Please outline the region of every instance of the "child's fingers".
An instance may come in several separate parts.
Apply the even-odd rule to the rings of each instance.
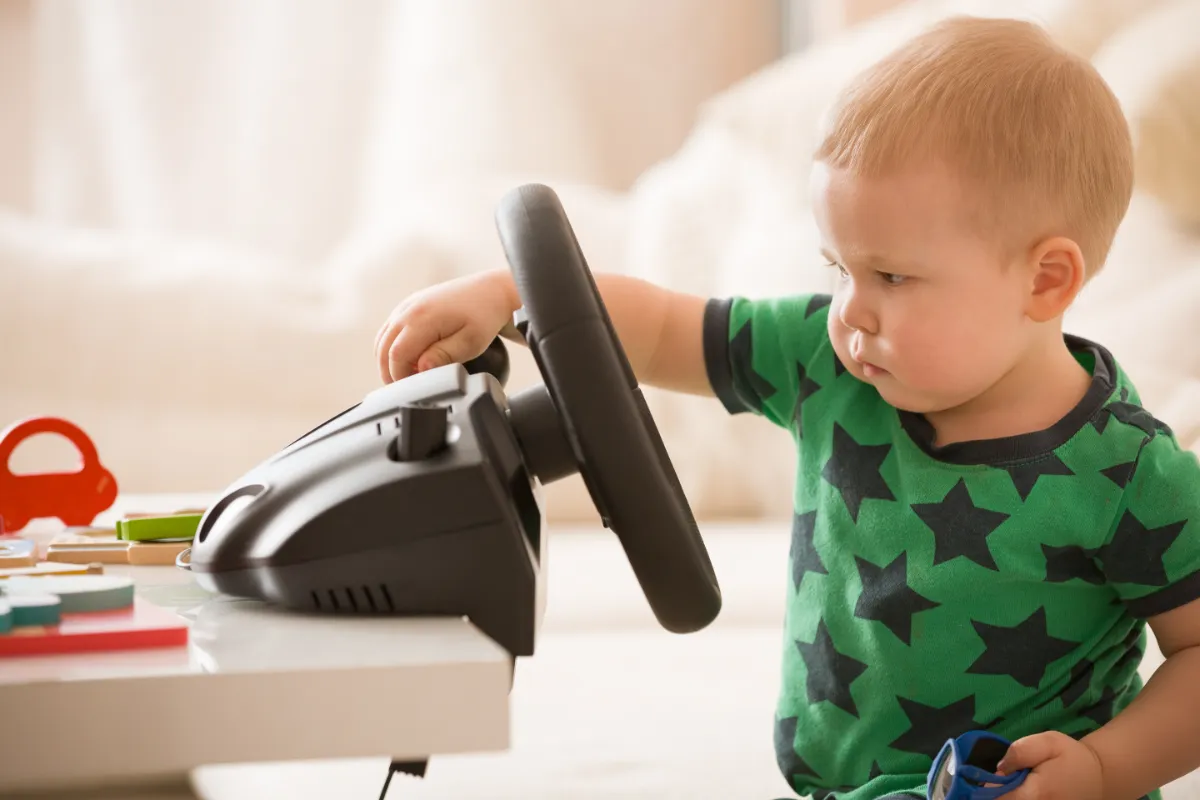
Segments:
[[[385,368],[388,382],[400,380],[418,372],[418,358],[440,338],[435,328],[408,324],[403,326],[385,350]]]
[[[423,352],[417,360],[417,371],[421,372],[453,363],[463,363],[478,354],[474,345],[473,338],[468,328],[464,326],[449,336],[436,341]]]
[[[1036,773],[1030,773],[1019,787],[1012,791],[1003,795],[1004,800],[1042,800],[1046,796],[1042,786],[1043,781],[1042,777]]]
[[[382,330],[377,342],[375,352],[380,376],[383,383],[388,383],[393,380],[389,364],[389,352],[398,336],[403,329],[403,324],[389,320]]]
[[[1019,739],[1012,744],[1000,762],[999,769],[1001,774],[1010,774],[1021,769],[1032,768],[1063,753],[1063,738],[1070,739],[1061,733],[1051,731],[1035,734]]]
[[[395,307],[378,330],[375,337],[374,351],[378,357],[385,337],[391,329],[396,328],[398,331],[399,323],[411,302],[411,298],[407,298]],[[386,352],[386,346],[384,346],[382,351]],[[395,332],[391,332],[394,338]]]

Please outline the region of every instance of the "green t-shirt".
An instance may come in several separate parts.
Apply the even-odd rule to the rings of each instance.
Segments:
[[[1168,427],[1141,408],[1136,391],[1107,350],[1086,340],[1067,336],[1068,346],[1094,378],[1085,398],[1048,430],[999,439],[934,446],[931,427],[921,415],[897,410],[842,367],[827,336],[828,295],[807,295],[765,300],[713,299],[705,309],[704,348],[711,385],[730,413],[753,412],[790,431],[798,450],[780,691],[774,731],[779,767],[795,792],[845,800],[921,795],[933,758],[947,739],[975,729],[989,729],[1012,740],[1049,729],[1080,737],[1111,720],[1142,688],[1137,672],[1146,644],[1145,619],[1200,598],[1200,468],[1194,455],[1181,449]]]

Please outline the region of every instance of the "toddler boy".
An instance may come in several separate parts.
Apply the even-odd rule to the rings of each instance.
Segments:
[[[788,785],[799,794],[855,800],[923,795],[931,761],[949,737],[984,728],[1016,741],[1001,767],[1034,771],[1011,799],[1136,800],[1200,764],[1200,465],[1140,403],[1135,389],[1108,349],[1063,332],[1063,313],[1104,261],[1130,199],[1133,179],[1130,134],[1114,96],[1089,63],[1058,48],[1038,27],[1020,21],[956,18],[932,28],[857,77],[832,110],[812,170],[813,207],[826,261],[838,275],[833,295],[710,299],[673,292],[636,279],[600,273],[596,281],[639,381],[679,391],[715,395],[731,413],[757,413],[790,433],[798,449],[781,684],[773,735],[779,764]],[[430,288],[399,305],[377,336],[376,351],[384,381],[478,355],[521,304],[507,271],[498,269]],[[1143,690],[1138,674],[1148,622],[1167,660]]]

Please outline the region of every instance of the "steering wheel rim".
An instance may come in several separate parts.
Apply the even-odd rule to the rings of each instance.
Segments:
[[[496,227],[528,319],[526,338],[576,458],[581,475],[605,526],[617,535],[650,606],[661,625],[672,632],[692,632],[707,626],[720,612],[721,596],[717,578],[689,505],[559,198],[551,188],[540,184],[528,184],[509,191],[501,200],[496,211]]]

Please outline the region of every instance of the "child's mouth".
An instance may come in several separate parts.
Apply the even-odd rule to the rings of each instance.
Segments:
[[[870,378],[888,374],[887,371],[882,368],[868,362],[862,362],[862,368],[865,377]]]

